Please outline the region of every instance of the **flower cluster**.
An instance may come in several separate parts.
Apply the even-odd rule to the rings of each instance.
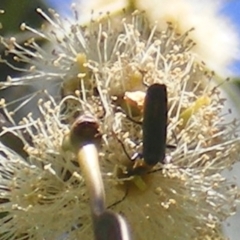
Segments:
[[[29,84],[49,83],[56,88],[59,95],[53,97],[44,91],[45,99],[38,102],[39,119],[28,114],[20,123],[15,123],[3,100],[2,108],[8,121],[12,123],[12,127],[3,127],[0,137],[8,133],[18,136],[24,144],[25,158],[3,144],[0,145],[0,233],[0,239],[56,239],[61,237],[69,239],[92,239],[91,223],[87,189],[74,153],[65,148],[64,139],[76,117],[89,112],[98,120],[102,137],[101,146],[99,150],[100,164],[105,187],[108,208],[124,215],[131,227],[135,239],[179,239],[224,239],[220,227],[223,220],[235,212],[235,206],[238,199],[238,188],[220,175],[221,171],[232,166],[236,162],[240,151],[239,139],[237,135],[238,121],[226,122],[221,114],[224,104],[219,87],[214,84],[214,76],[191,50],[195,43],[189,38],[193,28],[180,35],[173,24],[168,23],[167,28],[160,31],[155,24],[150,24],[143,13],[136,11],[123,17],[104,15],[84,26],[76,22],[65,21],[56,13],[51,10],[51,16],[37,10],[50,23],[46,29],[36,30],[24,24],[22,28],[30,31],[37,36],[20,46],[14,39],[1,39],[9,54],[14,54],[14,60],[30,64],[29,68],[14,69],[24,72],[22,76],[8,79],[7,83],[1,83],[3,88],[14,85]],[[134,154],[142,151],[142,127],[135,122],[143,119],[143,104],[147,87],[154,83],[166,84],[168,96],[168,122],[167,143],[176,146],[167,152],[166,164],[159,163],[146,173],[135,176],[124,173],[135,164],[130,159]],[[47,47],[41,47],[36,41],[40,38],[48,42]]]

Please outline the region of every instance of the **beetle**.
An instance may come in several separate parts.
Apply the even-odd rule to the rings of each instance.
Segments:
[[[124,144],[118,139],[118,140],[129,159],[134,160],[134,164],[128,171],[127,176],[140,175],[146,172],[153,167],[159,162],[163,164],[165,163],[165,157],[166,147],[171,148],[175,148],[175,146],[169,145],[166,144],[167,132],[168,108],[167,88],[165,84],[154,83],[148,87],[146,93],[144,101],[143,110],[143,122],[138,122],[133,119],[127,115],[126,116],[129,120],[142,125],[143,139],[142,138],[143,145],[143,149],[141,153],[134,154],[134,157],[130,157],[125,148]],[[142,160],[137,160],[138,157]]]
[[[152,168],[159,162],[163,164],[165,163],[165,157],[166,147],[171,148],[175,148],[175,146],[169,145],[166,144],[167,134],[168,108],[167,90],[166,85],[157,83],[156,83],[149,86],[146,92],[143,108],[143,119],[142,123],[136,121],[127,115],[126,116],[127,118],[135,123],[142,125],[143,148],[142,153],[135,154],[135,157],[130,157],[125,148],[124,144],[117,138],[118,142],[122,145],[123,150],[130,160],[133,160],[134,162],[133,166],[129,167],[125,173],[120,172],[118,176],[121,180],[122,179],[134,176],[133,180],[136,186],[141,190],[145,190],[145,184],[141,177],[142,174],[150,173]],[[128,193],[128,184],[124,196],[119,200],[107,207],[112,208],[121,202],[127,197]]]
[[[96,240],[108,240],[112,239],[121,240],[131,240],[131,234],[126,220],[119,214],[113,212],[106,209],[105,204],[105,191],[100,168],[97,147],[100,143],[101,139],[101,134],[99,130],[99,124],[96,118],[88,112],[77,117],[70,128],[70,132],[65,137],[62,144],[63,150],[69,150],[75,152],[83,177],[84,177],[90,200],[90,206],[92,215],[94,238]]]
[[[147,165],[152,166],[156,165],[159,162],[164,163],[165,155],[166,144],[167,128],[167,117],[168,113],[167,98],[167,94],[166,85],[162,84],[155,83],[148,88],[147,91],[144,103],[142,128],[143,132],[143,153],[142,153],[144,161]]]

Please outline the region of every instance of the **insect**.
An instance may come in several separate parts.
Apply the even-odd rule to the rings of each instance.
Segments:
[[[166,144],[167,126],[167,115],[168,113],[167,108],[168,108],[167,103],[167,92],[165,84],[152,84],[147,90],[144,104],[143,121],[142,125],[143,133],[143,153],[142,153],[144,161],[147,165],[154,166],[159,162],[164,163],[165,155]]]
[[[123,144],[119,139],[119,141],[125,153],[131,160],[135,160],[133,165],[128,171],[127,176],[140,175],[150,169],[154,166],[159,162],[164,164],[166,147],[174,148],[174,146],[166,144],[167,130],[167,121],[168,109],[167,102],[168,104],[167,96],[167,92],[166,85],[157,83],[155,83],[148,87],[145,98],[143,108],[143,120],[142,124],[143,140],[143,150],[141,154],[137,153],[134,157],[130,157],[127,152]],[[134,122],[140,124],[128,116],[126,117]],[[139,156],[142,160],[136,160]]]
[[[144,190],[147,187],[141,176],[146,173],[150,173],[152,168],[159,162],[163,164],[165,163],[165,158],[166,146],[171,148],[175,146],[166,144],[167,132],[168,108],[167,92],[166,85],[156,83],[148,87],[145,98],[143,108],[143,119],[142,124],[143,140],[143,150],[141,154],[137,153],[134,157],[130,157],[125,148],[124,144],[118,139],[118,140],[129,159],[134,160],[134,164],[128,168],[126,172],[122,173],[121,171],[118,175],[119,179],[132,179],[134,183],[140,190]],[[127,197],[128,193],[128,186],[127,184],[125,193],[123,197],[108,207],[111,208],[115,206],[121,202]],[[133,122],[140,124],[128,116],[126,117]]]
[[[99,125],[97,121],[93,116],[88,114],[83,115],[78,117],[72,125],[69,138],[70,144],[74,145],[74,148],[78,148],[77,158],[83,174],[89,194],[90,200],[90,205],[92,213],[93,227],[94,234],[95,236],[94,240],[106,240],[110,239],[123,240],[131,240],[130,232],[126,221],[121,215],[114,213],[110,211],[105,208],[105,192],[100,168],[99,164],[98,153],[97,149],[95,145],[100,141],[101,135],[99,131]]]

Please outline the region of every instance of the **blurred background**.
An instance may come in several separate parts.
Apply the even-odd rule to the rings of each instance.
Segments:
[[[20,41],[28,38],[29,36],[24,35],[25,33],[20,32],[20,24],[24,22],[35,28],[39,28],[43,22],[44,19],[36,12],[36,8],[40,8],[46,11],[50,7],[56,10],[64,16],[71,14],[70,6],[72,2],[71,0],[36,0],[32,1],[28,0],[0,0],[0,9],[4,10],[4,14],[0,14],[0,36],[15,36]],[[223,14],[228,16],[237,30],[240,39],[240,0],[226,0],[224,6],[219,14]],[[231,240],[240,240],[240,206],[237,214],[227,220],[224,225],[224,231],[226,232],[226,236]],[[4,96],[8,102],[21,97],[28,93],[34,92],[36,90],[31,86],[22,86],[15,89],[0,91],[0,99]],[[231,76],[230,76],[235,85],[239,87],[240,73],[240,55],[238,60],[230,66]],[[0,63],[0,81],[5,81],[8,75],[15,76],[20,73],[14,71],[6,65]],[[226,171],[224,174],[229,178],[237,181],[240,187],[240,164],[236,164],[232,171]],[[235,95],[233,102],[239,107],[239,97],[238,99],[239,90],[234,93]],[[4,50],[2,45],[0,45],[0,55],[4,54]],[[238,108],[235,116],[240,116]]]

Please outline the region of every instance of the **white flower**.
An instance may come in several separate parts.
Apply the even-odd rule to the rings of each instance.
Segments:
[[[46,30],[37,31],[26,26],[25,27],[51,43],[50,50],[39,47],[33,39],[27,43],[30,49],[20,46],[14,41],[2,40],[9,52],[15,54],[18,60],[31,63],[31,69],[21,69],[27,74],[14,79],[2,86],[49,81],[61,83],[62,99],[58,104],[49,96],[50,103],[40,102],[38,107],[41,113],[41,120],[36,120],[29,115],[25,120],[23,125],[15,124],[15,127],[4,129],[22,137],[29,158],[24,161],[17,154],[2,146],[4,164],[1,169],[3,184],[0,193],[4,201],[1,205],[1,213],[8,213],[1,220],[0,229],[13,239],[24,234],[33,239],[53,239],[66,233],[70,239],[82,238],[87,240],[92,236],[89,209],[84,180],[81,176],[79,167],[74,163],[76,156],[62,146],[65,135],[69,130],[76,117],[88,111],[99,120],[102,137],[102,144],[99,150],[100,163],[106,191],[107,206],[125,216],[131,226],[135,239],[157,239],[160,235],[164,239],[212,239],[223,238],[220,225],[223,220],[235,212],[235,206],[238,199],[238,188],[228,182],[220,175],[221,171],[232,166],[238,159],[239,151],[238,122],[234,121],[226,123],[220,113],[225,100],[220,97],[219,88],[214,86],[213,73],[206,71],[206,67],[192,51],[193,43],[188,37],[188,32],[178,35],[171,23],[162,31],[157,31],[157,25],[149,25],[142,14],[135,12],[131,16],[127,15],[117,26],[113,24],[116,19],[104,18],[91,23],[84,28],[77,24],[65,25],[60,17],[54,12],[53,19],[42,13],[51,25],[51,31]],[[168,132],[167,143],[177,146],[167,154],[171,160],[164,165],[158,164],[149,173],[138,176],[129,176],[124,173],[134,164],[124,151],[123,145],[130,156],[141,151],[142,131],[140,126],[127,118],[126,114],[137,120],[142,120],[142,102],[147,88],[143,83],[148,84],[159,83],[167,85],[168,97]],[[25,130],[31,136],[32,142],[25,140],[20,130]],[[10,179],[4,176],[5,168],[12,169]],[[26,181],[29,171],[32,178],[31,182]],[[22,226],[18,226],[18,220],[23,218]],[[18,168],[20,163],[27,172]],[[6,116],[12,118],[5,107]],[[13,191],[9,186],[19,186]],[[10,239],[2,235],[0,239]],[[67,29],[61,27],[72,26]]]
[[[41,119],[33,119],[30,113],[19,125],[10,128],[6,128],[1,132],[1,136],[8,132],[13,133],[18,136],[25,144],[25,150],[28,155],[27,159],[24,159],[4,145],[0,144],[0,156],[1,160],[0,171],[0,198],[1,202],[0,207],[1,216],[0,221],[0,239],[19,239],[23,238],[32,239],[56,239],[66,234],[75,238],[91,239],[91,236],[85,235],[85,231],[90,232],[91,224],[90,212],[84,179],[82,177],[78,165],[73,162],[74,158],[72,155],[61,150],[61,146],[64,134],[68,131],[68,127],[60,122],[59,113],[59,109],[52,100],[47,102],[39,102],[39,109],[42,115]],[[24,136],[28,136],[27,140]]]
[[[206,63],[208,67],[220,74],[226,75],[228,72],[228,67],[234,60],[239,59],[239,39],[234,25],[221,11],[224,6],[224,1],[192,0],[156,0],[146,1],[142,0],[130,1],[117,1],[96,0],[92,1],[88,1],[83,4],[77,4],[79,11],[83,12],[82,17],[94,10],[95,13],[108,11],[113,14],[119,13],[122,8],[134,10],[137,9],[146,11],[147,18],[152,23],[157,22],[158,30],[165,30],[167,22],[172,22],[176,32],[182,34],[192,28],[196,29],[190,34],[191,38],[196,44],[192,50],[192,52]],[[118,11],[117,10],[117,4],[119,4]]]

